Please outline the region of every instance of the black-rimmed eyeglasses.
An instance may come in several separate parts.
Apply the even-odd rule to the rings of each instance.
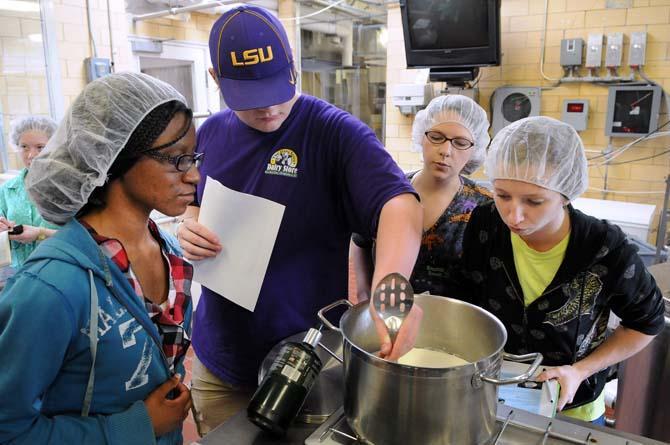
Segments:
[[[448,141],[451,143],[452,147],[458,150],[466,150],[474,146],[474,142],[462,137],[450,138],[445,135],[441,132],[432,130],[424,133],[429,142],[434,145],[442,145]]]
[[[204,158],[204,153],[196,153],[192,155],[188,154],[184,154],[176,156],[171,156],[158,153],[151,151],[143,152],[143,154],[159,161],[165,161],[175,166],[176,170],[180,172],[186,172],[194,165],[199,168]]]

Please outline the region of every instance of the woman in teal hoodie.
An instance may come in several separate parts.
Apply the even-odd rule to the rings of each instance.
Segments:
[[[0,378],[0,393],[5,394],[0,409],[0,444],[181,444],[181,425],[191,406],[190,392],[181,382],[184,356],[189,345],[191,311],[190,284],[193,269],[181,256],[175,240],[158,229],[149,216],[153,208],[171,217],[182,214],[192,199],[199,177],[192,114],[181,95],[172,87],[152,77],[137,73],[118,73],[91,82],[77,98],[42,155],[34,160],[26,179],[27,191],[46,220],[64,227],[40,245],[8,284],[0,298],[0,352],[4,366]]]

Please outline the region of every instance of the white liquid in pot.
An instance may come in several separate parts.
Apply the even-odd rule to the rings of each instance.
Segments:
[[[418,367],[433,368],[444,368],[460,366],[471,363],[457,356],[446,352],[422,348],[414,348],[397,360],[399,364]]]

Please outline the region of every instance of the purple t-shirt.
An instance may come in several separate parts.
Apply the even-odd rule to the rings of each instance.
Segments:
[[[369,128],[353,116],[317,98],[302,95],[295,103],[289,116],[277,132],[263,133],[244,125],[229,109],[211,117],[200,127],[197,138],[198,151],[206,154],[201,168],[202,180],[197,189],[197,200],[201,200],[206,177],[210,176],[231,189],[269,199],[286,207],[255,310],[251,312],[204,288],[194,319],[193,343],[197,356],[210,371],[223,380],[235,384],[256,386],[257,370],[268,351],[282,339],[307,329],[318,322],[317,311],[325,305],[347,296],[349,242],[352,230],[370,236],[375,234],[380,211],[389,199],[402,193],[415,193],[400,169]],[[223,214],[222,218],[236,216]]]

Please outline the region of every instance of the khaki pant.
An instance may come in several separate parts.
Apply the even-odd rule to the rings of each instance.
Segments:
[[[205,435],[239,411],[246,408],[255,390],[254,388],[235,386],[221,380],[213,374],[194,356],[192,366],[191,396],[193,401],[194,417],[200,437]]]

